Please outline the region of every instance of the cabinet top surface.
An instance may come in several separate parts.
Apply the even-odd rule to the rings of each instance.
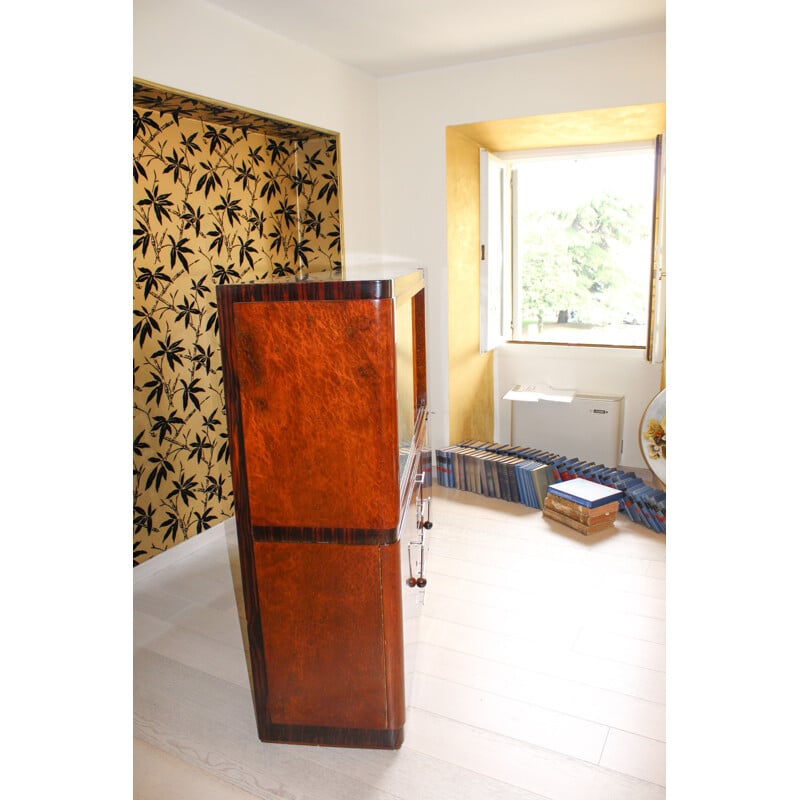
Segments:
[[[319,277],[311,276],[307,280],[292,282],[228,284],[217,286],[218,295],[234,302],[243,302],[263,300],[340,299],[382,299],[417,293],[425,286],[422,269],[412,270],[378,266],[372,267],[361,267],[347,270],[347,278],[324,276]]]

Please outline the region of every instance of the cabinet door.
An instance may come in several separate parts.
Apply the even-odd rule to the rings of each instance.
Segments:
[[[293,726],[361,730],[399,730],[405,721],[402,668],[402,623],[400,585],[400,542],[383,546],[269,542],[255,544],[254,551],[266,669],[266,716],[273,733]]]

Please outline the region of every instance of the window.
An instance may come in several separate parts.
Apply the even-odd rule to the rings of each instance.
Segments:
[[[660,139],[646,142],[495,154],[481,153],[486,189],[482,185],[481,280],[483,351],[506,339],[543,343],[614,346],[646,348],[649,356],[660,317],[659,271],[653,257],[658,256],[656,200],[660,187],[661,150]]]

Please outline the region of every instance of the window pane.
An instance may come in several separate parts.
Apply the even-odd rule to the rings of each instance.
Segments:
[[[654,183],[654,147],[590,154],[538,157],[516,163],[515,170],[517,206],[515,210],[517,287],[515,338],[534,341],[646,347],[647,339],[651,272]]]

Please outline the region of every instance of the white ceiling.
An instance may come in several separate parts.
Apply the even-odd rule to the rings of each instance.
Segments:
[[[376,77],[381,77],[624,37],[665,31],[666,0],[206,0],[213,4],[266,29],[314,49]]]

